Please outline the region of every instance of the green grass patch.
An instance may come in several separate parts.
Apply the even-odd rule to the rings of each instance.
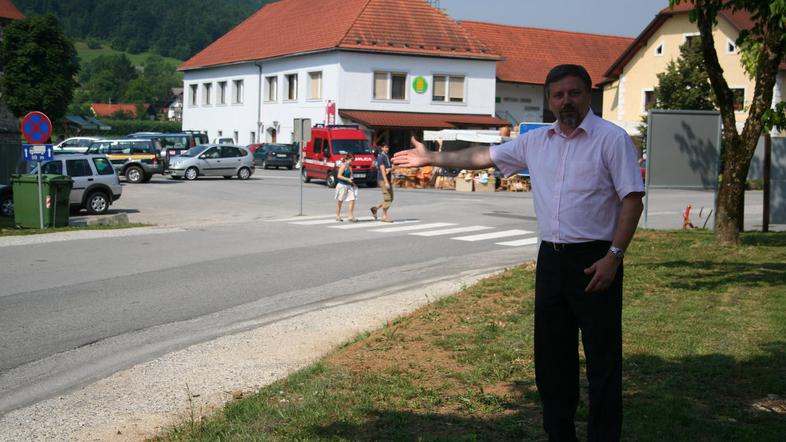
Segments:
[[[396,440],[409,441],[544,440],[534,376],[532,329],[534,274],[530,263],[482,282],[342,346],[315,365],[232,403],[207,419],[185,423],[163,435],[161,440]],[[786,401],[786,234],[743,233],[741,247],[723,247],[715,243],[711,232],[661,232],[639,231],[626,259],[624,311],[624,440],[646,441],[781,441],[786,433]],[[582,377],[582,398],[576,420],[582,438],[587,424],[586,383]]]
[[[157,55],[150,52],[144,52],[137,54],[133,54],[113,49],[106,44],[102,44],[100,48],[94,49],[90,49],[85,41],[75,41],[74,45],[78,56],[83,64],[103,55],[114,55],[125,54],[134,66],[142,66],[146,58],[151,55]],[[184,61],[169,57],[162,57],[168,62],[178,66]]]

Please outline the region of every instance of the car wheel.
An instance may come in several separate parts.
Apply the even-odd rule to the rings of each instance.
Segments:
[[[0,198],[0,216],[10,217],[14,217],[14,206],[13,199],[12,195],[5,195]]]
[[[335,188],[337,184],[337,179],[334,173],[329,173],[326,179],[326,183],[329,188]]]
[[[91,214],[103,214],[107,212],[110,204],[109,199],[105,192],[97,191],[89,195],[86,201],[86,207],[87,211]]]
[[[144,172],[140,167],[136,166],[129,166],[125,172],[125,176],[128,182],[135,184],[143,182],[144,178]]]
[[[377,186],[377,182],[375,181],[370,181],[367,183],[367,187],[370,188],[378,187]]]
[[[302,182],[307,183],[311,182],[311,178],[309,177],[305,168],[304,168],[302,169],[301,170],[301,178]]]
[[[294,168],[292,167],[294,166],[291,165],[287,166],[288,171],[289,170],[291,170]]]
[[[191,167],[186,170],[184,175],[185,179],[190,180],[194,180],[198,177],[199,173],[197,168],[195,167]]]
[[[251,175],[251,171],[247,167],[244,167],[240,168],[237,175],[240,180],[248,180]]]

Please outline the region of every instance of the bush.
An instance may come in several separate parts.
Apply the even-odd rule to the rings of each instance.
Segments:
[[[86,44],[89,49],[101,49],[102,45],[100,41],[98,39],[94,38],[89,38],[86,40]]]

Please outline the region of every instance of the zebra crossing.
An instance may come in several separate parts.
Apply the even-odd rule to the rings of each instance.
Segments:
[[[538,241],[536,232],[519,229],[497,230],[493,227],[478,225],[461,226],[450,222],[437,222],[423,223],[419,220],[413,219],[398,220],[392,223],[377,221],[370,217],[359,217],[357,223],[337,223],[333,215],[319,215],[315,216],[304,216],[272,220],[268,221],[283,222],[300,226],[319,226],[339,230],[358,230],[362,229],[371,232],[385,234],[399,233],[421,237],[447,237],[451,240],[467,242],[494,241],[496,245],[510,247],[520,247],[536,245]]]

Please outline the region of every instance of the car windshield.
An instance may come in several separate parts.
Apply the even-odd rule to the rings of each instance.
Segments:
[[[332,142],[332,148],[334,153],[342,153],[365,154],[371,154],[368,141],[366,140],[361,140],[357,139],[353,140],[337,140],[333,139]]]
[[[196,146],[181,154],[181,156],[186,157],[195,157],[202,153],[207,147],[206,145],[199,145],[201,146]]]

